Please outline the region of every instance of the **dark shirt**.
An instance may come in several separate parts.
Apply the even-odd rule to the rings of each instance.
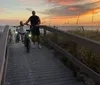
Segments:
[[[31,16],[29,19],[31,23],[32,26],[36,26],[35,25],[39,24],[40,20],[40,18],[39,17],[35,15],[36,16]]]

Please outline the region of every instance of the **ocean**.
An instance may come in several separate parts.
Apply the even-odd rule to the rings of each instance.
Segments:
[[[81,26],[58,26],[55,28],[63,31],[76,30],[83,30],[84,27],[84,29],[85,30],[99,30],[100,32],[100,26],[83,26],[83,27]],[[2,33],[4,29],[5,26],[0,26],[0,33]],[[29,26],[24,26],[24,30],[29,29]],[[17,29],[15,28],[10,26],[10,29],[15,30]],[[52,27],[53,27],[53,26],[52,25]]]
[[[82,26],[84,27],[80,26],[59,26],[54,28],[64,31],[79,30],[84,30],[82,29],[87,30],[94,30],[92,31],[96,30],[100,31],[100,26]],[[0,26],[0,35],[1,35],[5,27],[6,26]],[[24,26],[24,32],[26,29],[30,29],[29,26]],[[17,29],[11,26],[10,27],[10,28],[14,33],[13,29],[14,30],[15,30]],[[40,30],[40,33],[43,33],[43,30]]]
[[[82,29],[87,30],[99,30],[100,32],[100,26],[58,26],[57,29],[65,31],[74,30],[84,30]]]

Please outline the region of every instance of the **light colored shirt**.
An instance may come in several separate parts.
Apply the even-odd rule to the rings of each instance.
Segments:
[[[21,33],[25,33],[23,27],[24,26],[20,26],[19,32]]]

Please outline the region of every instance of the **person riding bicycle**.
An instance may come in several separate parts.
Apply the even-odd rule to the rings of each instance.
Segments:
[[[37,37],[38,47],[39,48],[41,48],[40,43],[40,36],[39,25],[41,22],[39,16],[36,15],[35,11],[32,11],[32,16],[30,17],[29,18],[26,22],[25,25],[27,25],[30,21],[31,25],[30,28],[32,35],[32,40],[34,44],[34,47],[33,48],[37,47],[36,46],[36,42],[35,44],[36,40],[35,42],[35,35]]]

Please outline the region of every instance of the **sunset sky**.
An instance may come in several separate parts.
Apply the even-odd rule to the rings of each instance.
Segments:
[[[25,22],[29,17],[30,15],[31,17],[31,10],[35,10],[37,15],[40,17],[41,21],[42,24],[51,25],[94,25],[92,24],[97,25],[99,25],[100,23],[100,0],[0,0],[0,25],[5,24],[14,25],[18,25],[19,23],[19,21],[21,21]]]

